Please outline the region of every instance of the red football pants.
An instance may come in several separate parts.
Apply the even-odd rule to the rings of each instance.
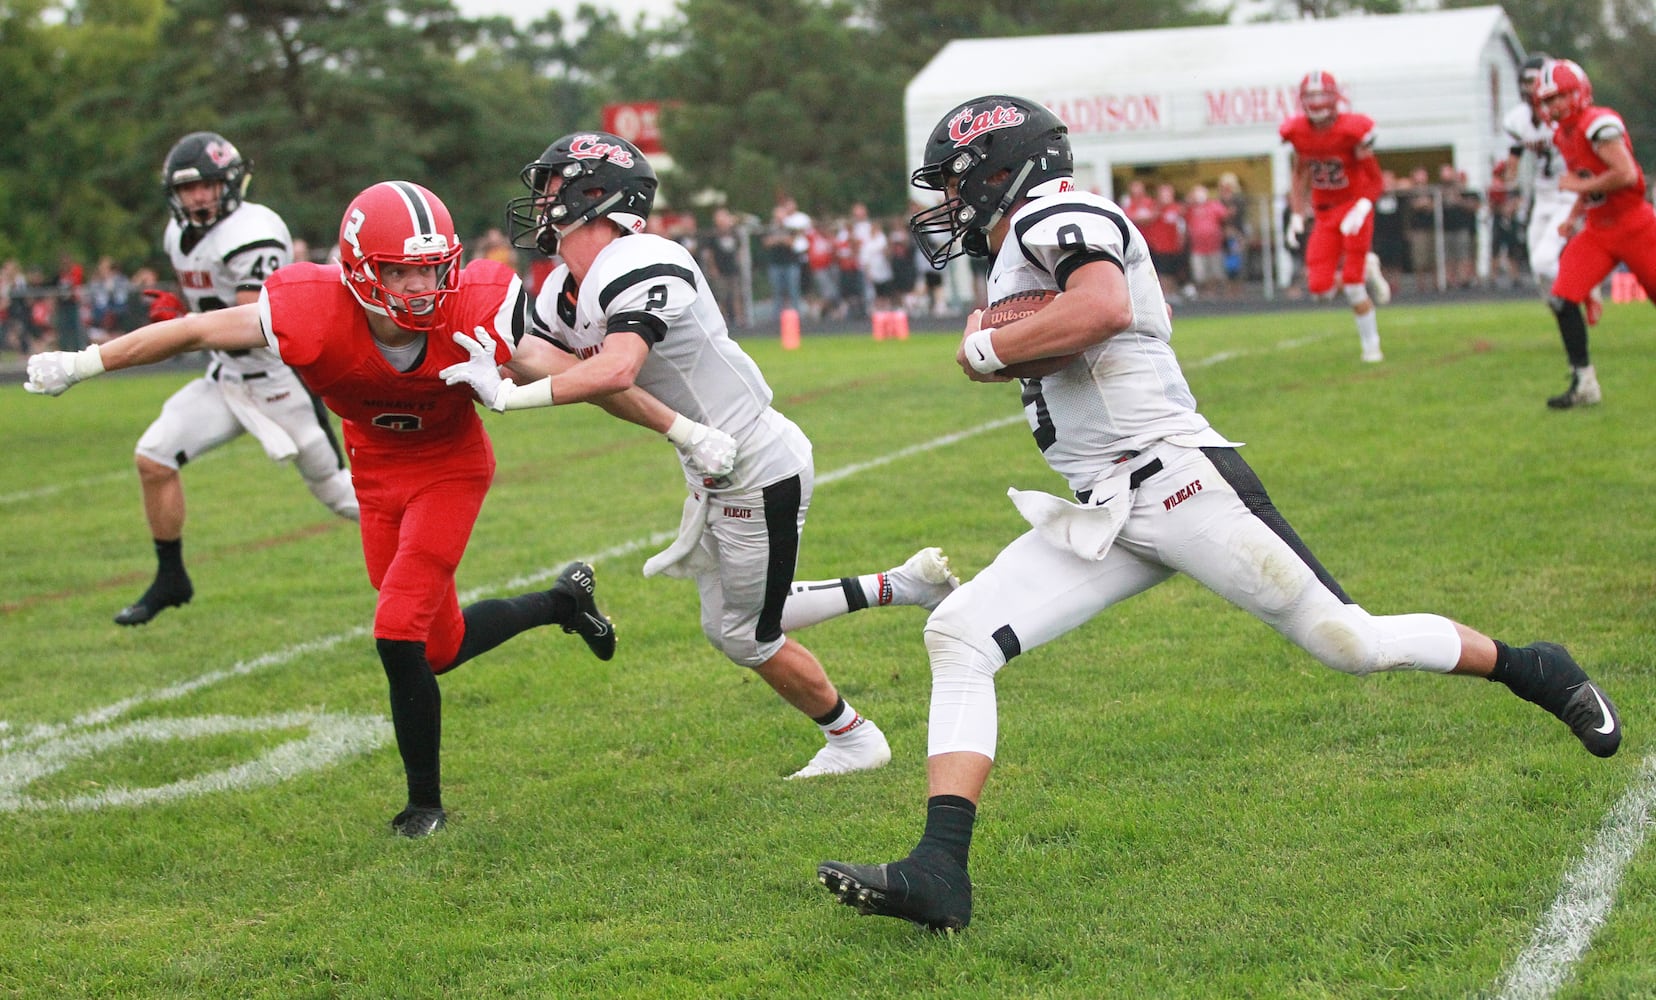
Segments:
[[[431,448],[394,455],[357,452],[352,474],[361,510],[361,537],[369,581],[379,593],[373,632],[376,639],[424,642],[431,668],[438,673],[452,663],[465,632],[457,594],[455,575],[493,476],[495,463],[489,438],[480,432],[474,441],[452,442],[438,454]]]
[[[1628,213],[1613,226],[1600,228],[1589,226],[1568,239],[1560,258],[1559,271],[1550,294],[1579,305],[1620,263],[1626,264],[1652,300],[1656,302],[1656,210],[1646,203],[1640,211]]]
[[[1316,212],[1312,229],[1307,239],[1305,258],[1308,291],[1314,295],[1323,295],[1333,290],[1337,264],[1342,285],[1363,285],[1366,257],[1372,242],[1374,217],[1372,209],[1358,232],[1346,237],[1338,227],[1353,204],[1346,203],[1335,208]]]

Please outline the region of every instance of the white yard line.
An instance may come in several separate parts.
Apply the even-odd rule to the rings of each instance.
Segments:
[[[1529,944],[1509,969],[1497,994],[1503,1000],[1544,1000],[1553,996],[1568,978],[1573,967],[1588,950],[1593,934],[1606,921],[1626,866],[1645,845],[1656,800],[1656,754],[1645,758],[1633,784],[1603,820],[1597,837],[1576,864],[1565,874],[1562,887],[1530,938]]]
[[[1593,933],[1607,920],[1625,866],[1643,848],[1656,799],[1656,757],[1647,757],[1633,785],[1602,822],[1599,834],[1578,863],[1565,874],[1562,888],[1531,936],[1530,944],[1506,973],[1499,994],[1500,1000],[1547,1000],[1558,990],[1590,945]],[[141,693],[85,713],[66,724],[37,725],[15,734],[10,722],[0,719],[0,753],[74,738],[70,735],[112,722],[138,706],[174,700],[227,679],[249,675],[369,634],[363,625],[335,635],[303,642],[151,692]],[[1024,421],[1021,414],[988,422],[818,475],[817,484],[827,484]],[[38,500],[64,491],[131,477],[130,469],[0,496],[0,507]],[[1248,355],[1290,350],[1328,338],[1321,335],[1280,341],[1267,347],[1216,352],[1184,366],[1193,369],[1205,368]],[[580,558],[598,563],[662,546],[674,538],[674,531],[660,531]],[[491,593],[520,589],[555,577],[562,564],[460,594],[463,604]],[[133,731],[104,739],[161,738],[172,733]],[[280,774],[280,761],[260,761],[248,766],[262,773]],[[295,716],[285,724],[321,726],[315,718]]]
[[[83,713],[66,723],[35,725],[16,732],[8,721],[0,719],[0,751],[20,749],[65,738],[69,734],[113,722],[139,706],[176,700],[225,680],[260,672],[368,635],[369,626],[359,626],[340,633],[306,641],[230,665],[163,688],[136,694]],[[942,448],[977,435],[1023,421],[1021,415],[991,421],[817,476],[817,484],[836,481],[918,454]],[[561,571],[562,563],[490,585],[469,589],[459,595],[463,605],[493,593],[518,590],[552,579]],[[660,531],[576,558],[597,563],[665,546],[676,536],[676,531]]]

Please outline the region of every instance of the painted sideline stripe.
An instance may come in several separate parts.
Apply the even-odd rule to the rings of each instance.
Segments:
[[[1617,886],[1628,863],[1638,854],[1646,840],[1656,799],[1656,755],[1646,756],[1633,784],[1607,815],[1594,842],[1564,877],[1562,887],[1531,936],[1529,944],[1511,966],[1498,992],[1500,1000],[1547,1000],[1566,982],[1574,964],[1584,956],[1597,929],[1604,924],[1614,903]]]
[[[0,719],[0,751],[18,749],[64,738],[68,734],[112,722],[139,706],[176,700],[225,680],[246,676],[371,634],[371,626],[364,624],[334,635],[306,641],[236,663],[160,689],[139,693],[81,714],[66,723],[36,725],[12,736],[10,723]],[[1024,420],[1020,412],[1018,416],[998,419],[901,449],[881,457],[833,470],[816,478],[817,484],[832,482],[918,454],[941,448]],[[561,570],[564,562],[493,584],[464,590],[459,596],[462,605],[501,591],[521,590],[554,578]],[[597,563],[668,545],[677,535],[676,529],[656,532],[594,553],[574,557]]]
[[[103,473],[6,494],[0,494],[0,507],[29,503],[65,492],[98,486],[117,481],[137,481],[137,473],[130,463],[119,471]],[[223,453],[219,448],[190,461],[192,466],[198,466],[205,462],[219,458]]]

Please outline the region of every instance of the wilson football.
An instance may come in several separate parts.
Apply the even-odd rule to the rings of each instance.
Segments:
[[[980,323],[982,328],[998,328],[1032,315],[1044,308],[1058,297],[1059,292],[1045,289],[1033,289],[1011,294],[993,303],[983,312]],[[1014,363],[999,370],[998,374],[1021,379],[1039,378],[1049,375],[1073,361],[1078,355],[1072,354]]]

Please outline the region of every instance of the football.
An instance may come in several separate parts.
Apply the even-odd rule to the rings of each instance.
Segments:
[[[1059,292],[1045,289],[1034,289],[1011,294],[993,303],[982,313],[980,328],[998,328],[1032,315],[1044,308],[1058,297]],[[999,370],[997,374],[1023,379],[1038,378],[1049,375],[1067,365],[1080,355],[1072,354],[1014,363]]]

